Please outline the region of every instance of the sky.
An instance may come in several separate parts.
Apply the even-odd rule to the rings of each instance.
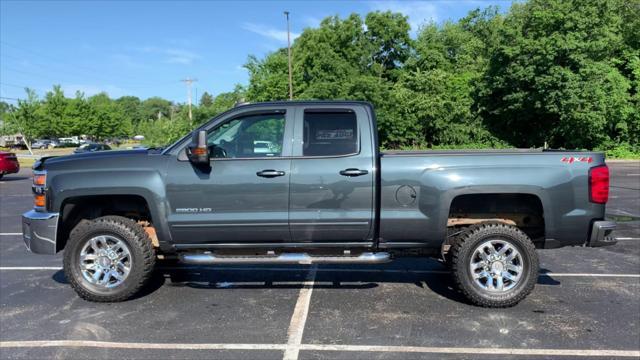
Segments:
[[[290,12],[292,38],[296,37],[306,28],[315,27],[327,16],[337,15],[343,18],[352,13],[364,14],[378,10],[389,10],[407,15],[414,35],[420,24],[431,21],[438,23],[463,17],[473,9],[496,5],[503,11],[508,10],[511,2],[498,0],[414,1],[156,1],[0,1],[0,100],[14,103],[25,96],[24,87],[31,87],[42,97],[55,83],[61,85],[67,97],[73,97],[76,91],[83,91],[87,97],[105,91],[113,98],[132,94],[143,99],[158,96],[177,102],[187,102],[187,85],[180,80],[191,78],[198,79],[193,84],[193,95],[199,97],[206,91],[214,95],[232,90],[236,84],[247,85],[248,73],[243,67],[249,55],[261,57],[287,44],[285,10]]]

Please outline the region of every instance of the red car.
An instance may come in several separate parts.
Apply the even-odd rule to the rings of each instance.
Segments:
[[[16,173],[20,170],[20,166],[16,156],[14,153],[0,151],[0,179],[6,174]]]

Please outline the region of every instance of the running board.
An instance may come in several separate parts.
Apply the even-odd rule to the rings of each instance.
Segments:
[[[305,253],[288,253],[275,256],[219,256],[209,253],[189,253],[179,254],[179,259],[183,262],[189,264],[201,265],[216,264],[316,264],[324,264],[357,263],[374,264],[383,263],[391,261],[390,253],[384,252],[379,252],[375,253],[368,252],[355,256],[311,256]]]

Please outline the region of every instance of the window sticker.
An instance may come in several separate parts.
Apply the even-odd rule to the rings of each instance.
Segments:
[[[317,130],[315,136],[315,140],[342,140],[353,139],[354,135],[354,129],[332,129],[330,130]]]

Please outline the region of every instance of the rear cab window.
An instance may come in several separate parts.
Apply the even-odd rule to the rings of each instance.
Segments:
[[[347,110],[305,110],[303,120],[303,138],[302,155],[306,157],[329,156],[342,156],[356,154],[359,152],[358,132],[356,115],[353,111]]]

